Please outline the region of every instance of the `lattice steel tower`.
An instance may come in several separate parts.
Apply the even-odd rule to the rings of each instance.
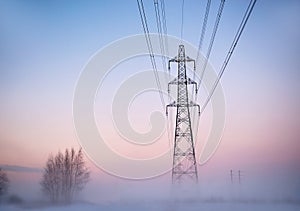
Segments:
[[[170,85],[177,85],[177,100],[166,106],[166,113],[168,116],[168,107],[177,107],[176,121],[174,143],[173,161],[172,176],[172,183],[180,183],[185,180],[189,180],[194,182],[198,182],[197,167],[195,156],[195,152],[191,122],[190,111],[190,107],[197,106],[198,108],[198,114],[200,114],[200,109],[199,105],[189,100],[188,93],[188,85],[194,85],[196,94],[197,92],[197,83],[188,77],[186,71],[186,62],[194,62],[194,72],[195,70],[195,60],[192,59],[185,55],[185,50],[184,45],[179,45],[178,55],[173,59],[169,60],[169,70],[170,68],[170,62],[178,62],[178,74],[175,79],[168,83],[168,92],[170,92]]]

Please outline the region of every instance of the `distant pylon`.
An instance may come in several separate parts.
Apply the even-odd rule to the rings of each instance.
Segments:
[[[239,184],[241,184],[241,176],[242,178],[241,170],[238,171]]]
[[[197,165],[195,157],[195,152],[191,122],[190,111],[190,107],[197,106],[198,108],[198,114],[200,114],[200,106],[196,104],[188,99],[188,85],[194,85],[197,94],[197,83],[188,77],[186,73],[186,62],[194,62],[194,71],[195,69],[195,60],[190,58],[185,55],[185,50],[184,45],[179,45],[178,55],[173,59],[169,60],[169,70],[170,68],[170,62],[178,62],[178,73],[177,77],[168,84],[168,93],[170,90],[170,85],[177,85],[177,100],[166,106],[166,113],[168,116],[168,107],[177,107],[176,120],[174,143],[173,161],[172,174],[172,183],[180,183],[185,180],[189,180],[194,182],[198,182]]]

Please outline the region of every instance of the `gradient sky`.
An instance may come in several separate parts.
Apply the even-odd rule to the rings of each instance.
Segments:
[[[54,153],[67,147],[79,147],[73,123],[72,112],[72,102],[75,86],[83,67],[94,53],[108,44],[123,37],[143,33],[136,1],[28,1],[0,0],[0,99],[0,164],[42,167],[50,152]],[[297,182],[299,191],[300,180],[295,180],[300,173],[300,111],[299,83],[300,75],[300,39],[300,2],[296,0],[277,1],[258,1],[221,82],[223,87],[226,99],[226,124],[221,144],[215,155],[203,168],[213,172],[219,169],[226,173],[230,168],[244,170],[248,173],[258,171],[285,174],[286,181]],[[226,1],[210,62],[215,69],[219,70],[249,1]],[[184,39],[197,47],[204,10],[204,1],[186,0],[184,11]],[[180,37],[181,1],[166,1],[167,26],[169,35]],[[213,1],[203,52],[205,55],[219,1]],[[151,33],[156,31],[153,1],[144,1]],[[158,109],[159,98],[152,96],[154,101],[146,106],[147,111]],[[142,122],[147,130],[147,116],[133,116],[137,126]],[[208,126],[204,120],[200,125],[200,129]],[[136,109],[142,109],[141,98]],[[124,75],[133,73],[128,68]],[[202,144],[201,138],[205,138],[205,133],[199,136]]]

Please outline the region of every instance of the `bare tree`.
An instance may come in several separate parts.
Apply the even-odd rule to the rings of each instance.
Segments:
[[[55,203],[59,202],[63,202],[70,203],[73,199],[74,195],[76,194],[84,188],[89,179],[90,175],[89,171],[84,161],[84,157],[81,149],[76,153],[73,147],[70,151],[66,149],[63,155],[60,151],[54,158],[51,154],[47,161],[46,166],[44,170],[43,178],[41,184],[43,191],[46,195],[50,197],[51,201]]]
[[[4,195],[7,191],[9,183],[9,181],[6,173],[0,168],[0,197]]]

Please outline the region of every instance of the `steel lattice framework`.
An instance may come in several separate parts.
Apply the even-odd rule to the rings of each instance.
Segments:
[[[198,112],[200,115],[200,106],[189,100],[188,95],[188,85],[194,85],[197,94],[197,83],[188,77],[186,71],[186,62],[193,62],[195,71],[195,60],[190,58],[185,55],[185,50],[184,45],[179,45],[178,55],[173,59],[169,60],[169,70],[170,68],[170,63],[174,62],[178,63],[178,76],[168,84],[168,92],[170,92],[170,85],[177,85],[177,100],[167,105],[166,109],[166,113],[168,116],[168,107],[177,107],[176,120],[173,157],[172,180],[173,183],[180,183],[184,180],[190,180],[194,182],[198,182],[197,166],[195,156],[195,152],[192,129],[191,125],[190,108],[195,106],[198,107]]]

